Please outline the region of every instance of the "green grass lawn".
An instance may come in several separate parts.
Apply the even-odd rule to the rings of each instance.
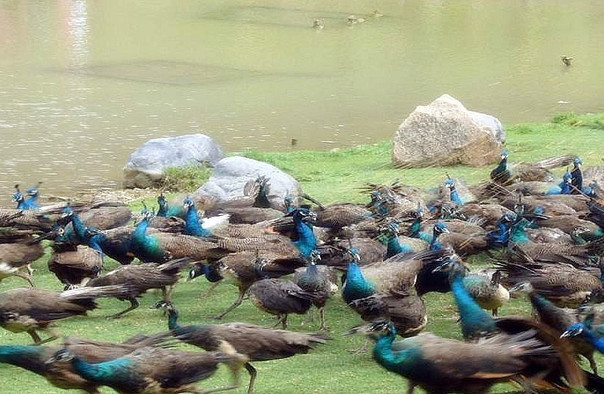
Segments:
[[[341,334],[362,321],[341,300],[338,295],[330,300],[326,313],[332,340],[308,354],[288,359],[256,363],[258,374],[256,393],[363,393],[404,392],[406,385],[402,377],[385,371],[372,361],[370,353],[354,354],[349,350],[359,347],[365,339]],[[390,163],[390,142],[324,152],[296,151],[281,153],[245,152],[246,156],[274,164],[297,178],[306,192],[325,203],[346,201],[365,202],[369,199],[360,190],[367,182],[388,183],[396,180],[419,187],[432,187],[443,181],[445,172],[473,183],[486,179],[491,168],[470,168],[466,167],[413,169],[394,169]],[[510,151],[510,161],[528,161],[568,153],[579,154],[586,166],[601,164],[604,150],[602,115],[570,115],[556,117],[556,123],[516,125],[509,127],[507,147]],[[119,320],[108,320],[104,317],[113,314],[126,307],[129,303],[106,299],[99,300],[100,308],[83,317],[78,317],[58,322],[55,329],[64,335],[73,335],[108,341],[120,341],[138,333],[153,333],[167,329],[167,320],[160,311],[148,309],[161,297],[159,293],[150,292],[141,299],[141,307]],[[200,300],[199,296],[210,286],[204,278],[191,282],[181,281],[174,294],[174,300],[181,313],[181,324],[213,324],[211,317],[226,308],[237,296],[236,288],[227,284],[221,285],[208,299]],[[449,338],[461,338],[456,311],[450,294],[430,294],[425,297],[429,315],[428,331]],[[42,378],[15,367],[0,364],[0,393],[58,393],[62,391],[51,386]],[[259,311],[247,300],[243,305],[226,316],[224,321],[241,321],[270,326],[274,324],[274,318]],[[46,268],[48,258],[44,257],[35,263],[35,282],[38,287],[59,290],[63,287]],[[529,315],[529,309],[526,300],[513,300],[500,310],[501,315],[516,314]],[[15,334],[0,329],[0,344],[27,344],[32,341],[27,334]],[[292,315],[290,319],[290,330],[311,331],[318,329],[318,319],[309,325],[302,325],[304,317]],[[222,367],[219,373],[202,383],[200,387],[209,388],[225,385],[229,374]],[[18,278],[9,278],[0,283],[0,291],[22,286],[26,283]],[[502,392],[518,391],[517,387],[498,385],[495,390]],[[472,265],[481,265],[486,262],[479,257],[472,259]],[[106,269],[116,268],[117,264],[109,262]],[[237,393],[245,393],[245,383]],[[109,393],[113,390],[103,388],[103,392]],[[598,357],[599,364],[602,368],[602,358]],[[248,382],[244,371],[243,382]]]

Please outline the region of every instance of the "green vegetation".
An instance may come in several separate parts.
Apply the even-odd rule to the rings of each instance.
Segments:
[[[194,192],[199,186],[207,181],[211,174],[211,170],[206,164],[197,166],[175,167],[168,168],[165,172],[165,175],[161,182],[160,188],[170,192]]]
[[[348,329],[361,322],[360,318],[343,303],[338,295],[328,303],[327,314],[332,340],[309,354],[283,360],[255,363],[259,372],[256,387],[258,393],[284,394],[297,393],[327,393],[331,394],[405,392],[405,385],[399,376],[386,372],[371,360],[370,353],[354,354],[349,351],[362,345],[363,338],[341,335]],[[283,169],[298,179],[307,193],[326,203],[341,201],[367,202],[367,198],[361,189],[367,182],[388,183],[396,180],[419,187],[433,187],[443,181],[445,172],[474,183],[487,177],[491,168],[478,169],[466,167],[413,169],[394,169],[390,163],[390,142],[324,152],[296,151],[284,153],[246,152],[247,157],[269,162]],[[600,138],[602,115],[567,115],[557,117],[555,123],[514,125],[508,128],[508,146],[511,161],[528,161],[569,153],[580,154],[586,166],[600,164],[604,150],[604,139]],[[124,308],[126,303],[115,300],[99,300],[100,308],[89,315],[59,322],[56,329],[65,335],[73,335],[109,341],[121,341],[139,332],[154,333],[167,328],[166,318],[159,311],[147,309],[162,297],[159,293],[150,292],[142,298],[140,308],[118,320],[108,320],[104,318]],[[198,298],[209,286],[204,277],[192,282],[183,280],[175,290],[174,301],[181,311],[181,324],[210,324],[215,322],[210,317],[223,310],[236,298],[237,289],[225,283],[203,301]],[[425,298],[429,314],[428,331],[446,337],[461,338],[455,306],[450,294],[430,294]],[[31,393],[59,393],[63,391],[49,385],[44,379],[15,367],[0,364],[0,393],[16,392]],[[224,321],[245,321],[269,326],[274,324],[274,318],[258,311],[248,300],[242,306],[227,315]],[[45,257],[35,263],[35,281],[37,286],[58,291],[63,287],[47,269]],[[528,316],[530,312],[526,300],[514,300],[500,309],[500,315],[519,314]],[[31,342],[28,334],[15,334],[0,329],[0,344],[26,344]],[[302,325],[304,316],[291,316],[290,330],[317,331],[319,323],[317,319],[309,325]],[[205,388],[222,386],[228,377],[224,367],[218,374],[199,385]],[[0,290],[23,286],[24,282],[18,278],[9,278],[0,283]],[[519,388],[508,385],[497,385],[497,392],[519,391]],[[482,256],[471,259],[472,266],[480,265],[486,262]],[[192,170],[187,170],[187,184],[196,176]],[[244,384],[236,393],[245,393],[246,372],[242,376]],[[105,269],[114,269],[118,265],[110,261]],[[598,354],[600,369],[604,365]],[[201,179],[208,177],[206,169]],[[106,394],[113,391],[103,389]]]

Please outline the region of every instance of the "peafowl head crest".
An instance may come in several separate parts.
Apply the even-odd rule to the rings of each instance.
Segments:
[[[284,198],[284,203],[285,211],[288,213],[294,210],[295,208],[295,197],[288,193]]]
[[[564,174],[562,180],[563,183],[570,184],[572,183],[572,177],[571,173],[567,170]]]
[[[515,222],[516,218],[516,215],[508,213],[505,214],[500,217],[499,222],[504,223],[511,223]]]
[[[142,220],[146,220],[150,219],[153,215],[145,206],[143,210],[141,210],[141,216]]]
[[[188,277],[189,280],[192,280],[196,278],[205,274],[205,270],[201,264],[196,264],[189,270]]]
[[[359,264],[360,260],[360,253],[359,249],[355,248],[350,248],[346,250],[346,253],[350,256],[351,260],[350,262],[353,263]]]
[[[164,300],[160,300],[152,306],[151,305],[150,309],[163,309],[164,311],[164,315],[166,315],[171,312],[175,312],[175,306],[169,301]]]
[[[264,271],[264,267],[268,265],[269,262],[267,258],[259,256],[253,260],[253,263],[254,271],[257,277],[262,278],[267,278],[268,276]]]
[[[316,265],[321,259],[321,255],[319,251],[320,250],[314,249],[310,254],[310,262],[312,265]]]
[[[36,185],[26,190],[26,192],[29,196],[34,197],[39,195],[39,189],[42,183],[40,180]]]
[[[423,217],[425,212],[424,211],[423,206],[422,208],[421,202],[418,202],[416,210],[413,212],[416,219],[417,218],[421,218]]]
[[[503,149],[501,153],[501,158],[502,160],[507,159],[509,155],[509,151],[507,149]]]
[[[445,223],[438,221],[440,222],[435,223],[433,230],[434,236],[437,236],[444,233],[448,233],[450,232],[447,227]]]
[[[69,349],[63,348],[54,353],[45,363],[47,364],[60,363],[64,363],[69,362],[74,359],[75,355],[68,350]]]
[[[583,164],[582,160],[578,157],[576,157],[573,161],[574,168],[578,168]]]
[[[448,272],[450,276],[458,275],[465,276],[469,269],[462,264],[457,255],[453,253],[452,255],[441,258],[442,263],[432,270],[433,273],[442,272]]]
[[[444,182],[444,185],[448,188],[452,190],[455,189],[455,183],[454,179],[450,178],[450,177],[447,173],[447,178]]]
[[[364,324],[354,327],[350,330],[345,333],[345,335],[360,334],[368,337],[376,341],[380,336],[386,335],[390,335],[392,332],[396,332],[396,328],[390,321],[386,320],[375,320],[368,324]]]
[[[315,223],[317,219],[317,217],[316,213],[305,207],[300,207],[291,212],[294,220],[294,222],[302,222],[307,224],[311,224],[311,225]]]
[[[12,197],[13,202],[20,203],[24,201],[24,198],[21,192],[20,193],[19,185],[17,184],[13,187],[15,188],[15,192]]]
[[[515,297],[517,297],[521,295],[526,295],[530,294],[535,290],[530,282],[520,282],[515,285],[509,289],[510,296]]]
[[[187,196],[183,201],[183,205],[185,209],[189,209],[191,207],[195,207],[195,204],[193,200],[190,196]]]

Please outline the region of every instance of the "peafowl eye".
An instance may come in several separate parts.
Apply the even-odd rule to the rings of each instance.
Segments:
[[[58,351],[48,360],[45,362],[48,364],[56,362],[67,362],[71,361],[74,357],[74,355],[67,349],[62,349]]]

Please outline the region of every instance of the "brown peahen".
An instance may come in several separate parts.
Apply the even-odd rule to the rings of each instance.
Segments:
[[[161,289],[164,300],[169,301],[175,284],[180,278],[180,271],[191,263],[190,258],[181,258],[169,261],[163,264],[148,263],[137,265],[133,265],[123,266],[100,277],[92,279],[87,283],[86,288],[93,288],[111,285],[120,285],[124,286],[129,290],[124,294],[119,294],[116,298],[129,301],[131,305],[126,309],[109,317],[112,318],[118,318],[131,311],[139,307],[138,297],[150,289]]]
[[[61,293],[35,288],[17,288],[0,293],[0,326],[14,333],[27,332],[32,338],[35,344],[41,344],[54,340],[59,336],[50,329],[50,324],[54,321],[78,315],[85,315],[88,311],[98,308],[94,298],[105,297],[124,297],[130,290],[124,286],[105,286],[96,288],[84,288],[66,291]],[[42,340],[36,331],[45,331],[51,334],[49,338]]]
[[[0,232],[0,281],[11,276],[17,276],[28,281],[31,286],[34,286],[32,278],[33,270],[30,264],[44,255],[44,248],[41,242],[43,238],[30,235],[28,231],[21,231],[8,228]],[[26,269],[28,274],[22,273],[22,269]]]
[[[161,301],[154,306],[158,308],[165,308],[168,315],[168,326],[174,336],[182,341],[209,351],[219,351],[224,346],[232,346],[235,351],[248,357],[250,361],[244,365],[250,376],[250,382],[248,388],[248,394],[253,392],[254,383],[258,372],[250,362],[273,360],[291,357],[297,354],[305,354],[315,346],[326,342],[326,336],[310,333],[302,333],[273,329],[246,323],[229,323],[217,325],[197,325],[179,326],[178,321],[179,313],[175,306],[169,302]]]

